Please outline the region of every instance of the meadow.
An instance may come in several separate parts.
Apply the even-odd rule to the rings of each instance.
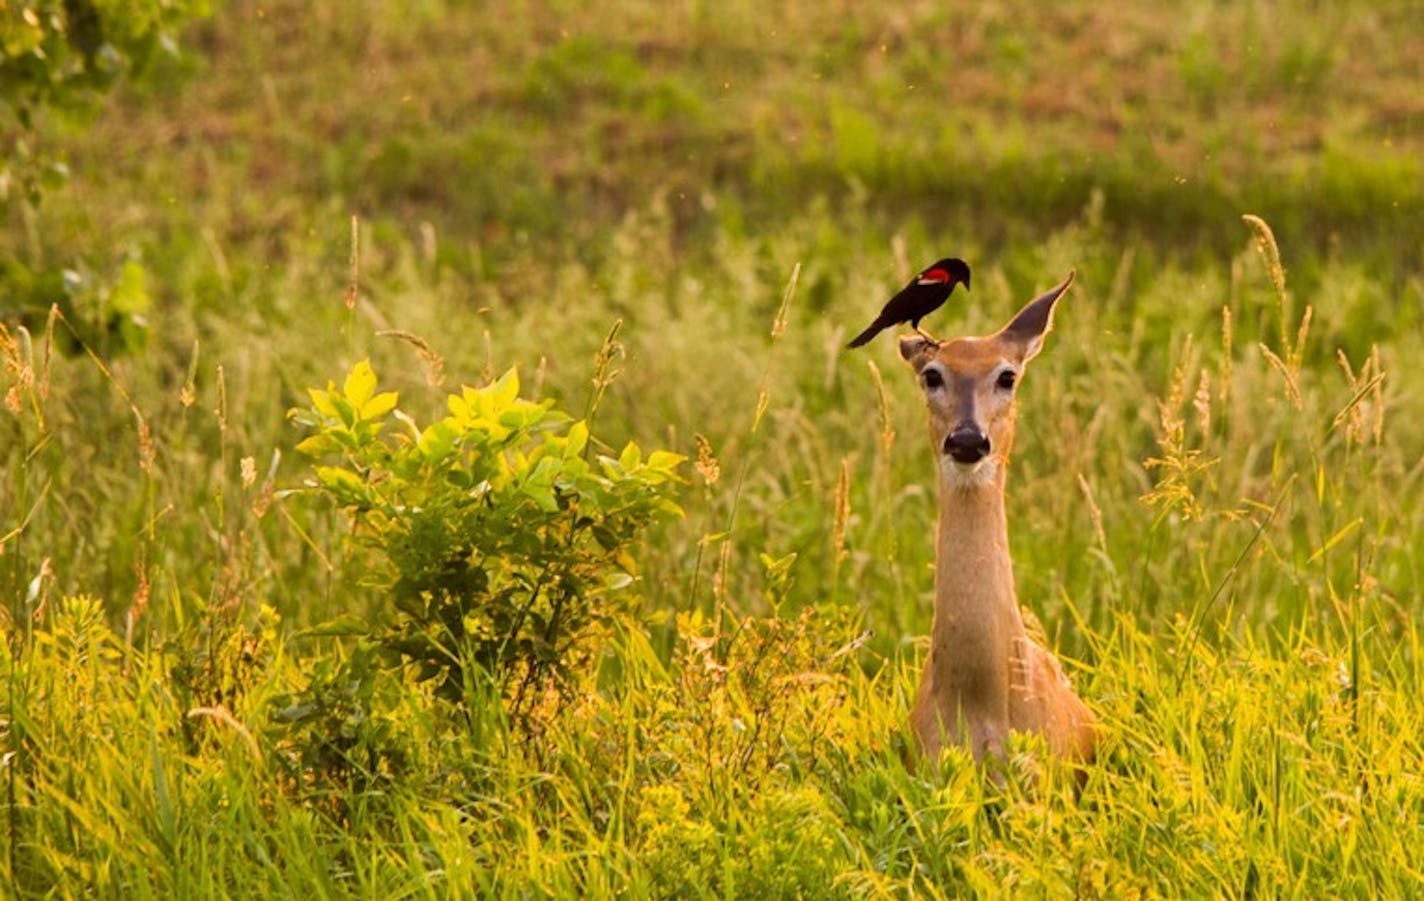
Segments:
[[[1415,896],[1424,891],[1424,607],[1424,376],[1408,355],[1424,343],[1424,29],[1410,3],[1038,4],[681,3],[227,0],[89,113],[42,115],[32,139],[69,169],[37,204],[7,202],[0,239],[0,608],[7,644],[0,684],[1,880],[14,897],[507,897]],[[1104,727],[1105,747],[1079,787],[1025,738],[996,779],[960,753],[914,762],[905,723],[930,630],[936,483],[920,394],[887,334],[856,353],[842,348],[919,265],[947,254],[970,261],[975,281],[923,324],[936,335],[983,334],[1076,268],[1043,353],[1024,380],[1007,503],[1018,590]],[[564,455],[569,480],[603,455],[630,491],[581,559],[554,557],[589,615],[568,645],[531,643],[512,664],[463,615],[468,657],[424,658],[447,634],[414,584],[436,539],[403,518],[467,476],[398,465],[398,436],[456,410],[449,396],[514,408],[549,435],[586,421],[590,438]],[[534,476],[480,571],[523,585],[518,536],[555,529]],[[353,450],[361,429],[323,412],[352,396],[391,444]],[[505,393],[517,393],[571,417],[545,422]]]

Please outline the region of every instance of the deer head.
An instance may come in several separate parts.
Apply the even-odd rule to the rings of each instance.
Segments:
[[[1024,306],[1007,325],[991,336],[961,338],[938,344],[916,334],[900,337],[900,353],[914,371],[925,393],[930,415],[931,440],[939,457],[941,474],[951,485],[966,486],[991,482],[1002,472],[1012,446],[1015,422],[1015,393],[1026,363],[1041,351],[1045,335],[1050,330],[1054,305],[1074,280],[1073,272],[1061,284]]]

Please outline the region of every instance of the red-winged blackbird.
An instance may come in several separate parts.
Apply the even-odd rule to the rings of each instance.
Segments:
[[[944,258],[923,270],[898,293],[888,301],[873,323],[864,331],[848,343],[848,349],[865,345],[882,330],[898,323],[910,322],[915,331],[930,340],[935,340],[918,328],[920,319],[937,309],[946,301],[956,284],[962,282],[969,291],[971,274],[967,264],[956,258]]]

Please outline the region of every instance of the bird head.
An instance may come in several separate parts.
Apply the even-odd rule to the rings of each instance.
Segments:
[[[923,270],[916,279],[917,283],[922,285],[935,284],[945,284],[952,288],[955,284],[962,283],[968,291],[970,287],[971,273],[969,267],[963,260],[956,258],[946,258],[940,260]]]

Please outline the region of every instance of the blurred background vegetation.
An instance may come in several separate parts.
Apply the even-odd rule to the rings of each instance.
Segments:
[[[1167,378],[1170,354],[1141,349],[1217,332],[1223,282],[1243,279],[1241,212],[1263,215],[1284,247],[1293,291],[1337,294],[1315,312],[1332,331],[1316,352],[1328,362],[1339,345],[1355,360],[1375,342],[1419,328],[1419,235],[1424,232],[1424,96],[1419,93],[1422,36],[1407,8],[1192,5],[1182,10],[1003,3],[961,8],[922,4],[877,11],[852,4],[616,4],[606,9],[538,4],[331,2],[229,2],[182,33],[160,27],[206,8],[202,4],[153,3],[155,32],[114,40],[144,66],[105,101],[36,106],[8,141],[71,175],[35,200],[9,193],[0,305],[34,326],[60,301],[74,330],[100,354],[155,340],[134,378],[210,390],[220,362],[241,450],[263,457],[287,440],[279,416],[305,389],[379,348],[363,332],[399,327],[431,338],[458,380],[516,363],[539,373],[556,398],[577,393],[608,325],[621,317],[630,354],[614,438],[667,432],[685,452],[698,431],[718,449],[739,441],[763,371],[765,336],[794,266],[801,266],[793,314],[794,344],[816,359],[775,375],[811,433],[835,435],[829,415],[863,423],[875,397],[858,362],[830,350],[924,259],[955,252],[975,264],[982,286],[940,330],[987,328],[1019,300],[1076,264],[1089,274],[1073,314],[1085,337],[1121,330],[1135,346],[1105,340],[1103,348],[1134,355],[1143,406]],[[352,216],[360,217],[359,308],[351,315]],[[1124,456],[1143,459],[1152,439],[1142,427]],[[123,585],[128,563],[92,559]],[[116,2],[108,21],[129,23],[130,7]],[[1145,303],[1143,294],[1162,286],[1170,301]],[[1339,298],[1337,282],[1368,273]],[[79,517],[80,528],[105,528],[103,518]]]

